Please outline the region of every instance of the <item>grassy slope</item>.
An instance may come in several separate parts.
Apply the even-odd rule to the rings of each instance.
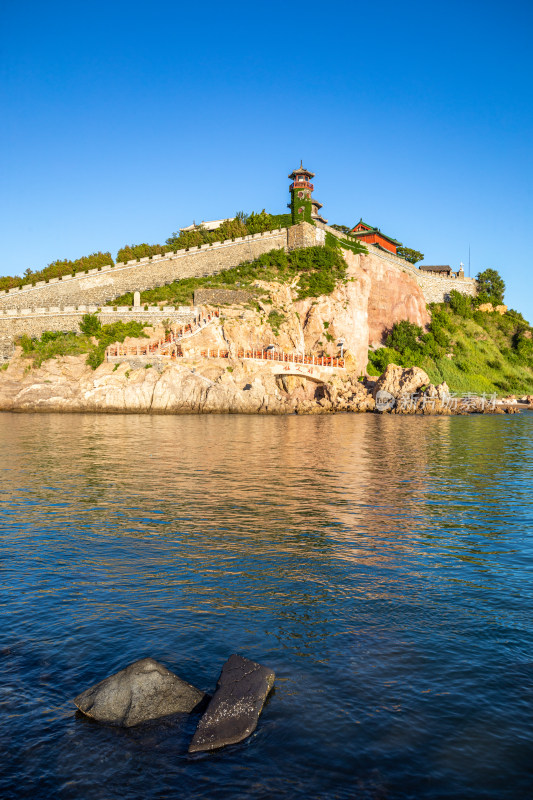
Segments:
[[[485,392],[501,395],[509,393],[522,394],[533,394],[533,359],[517,351],[517,340],[532,330],[528,325],[506,314],[476,312],[473,317],[463,317],[453,312],[447,305],[441,304],[438,309],[445,312],[448,319],[447,330],[451,345],[445,349],[454,356],[449,359],[445,353],[433,356],[423,355],[419,359],[403,362],[403,366],[418,365],[426,371],[434,385],[445,380],[452,391],[460,393],[471,392],[481,394]]]
[[[472,319],[456,318],[457,329],[452,336],[454,357],[450,360],[445,356],[440,358],[428,360],[426,370],[434,384],[445,380],[452,391],[458,392],[491,393],[503,394],[511,392],[521,394],[533,393],[533,369],[529,364],[521,362],[514,352],[512,346],[512,336],[500,329],[495,314],[483,314],[484,322],[483,327]]]

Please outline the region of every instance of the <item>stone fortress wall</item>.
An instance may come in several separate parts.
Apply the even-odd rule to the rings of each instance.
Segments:
[[[88,313],[96,315],[102,324],[111,324],[118,321],[136,321],[150,327],[165,321],[184,324],[190,323],[199,313],[199,309],[195,307],[153,306],[145,310],[144,306],[138,307],[120,306],[115,309],[111,307],[85,306],[84,305],[33,309],[12,309],[5,311],[0,310],[0,338],[8,337],[15,338],[23,334],[38,338],[44,331],[54,330],[80,332],[79,324],[83,316]]]
[[[0,293],[0,362],[11,357],[14,341],[19,335],[39,336],[46,330],[79,331],[79,324],[84,313],[97,313],[102,323],[135,320],[150,325],[166,320],[187,323],[194,317],[196,309],[153,306],[145,312],[144,307],[119,307],[115,309],[102,306],[124,293],[152,288],[190,277],[203,277],[216,274],[274,249],[291,249],[324,243],[326,230],[341,238],[348,237],[319,221],[316,227],[304,222],[289,229],[280,229],[217,243],[203,245],[196,249],[176,251],[79,273],[74,276],[64,276]],[[415,277],[427,302],[444,302],[452,288],[473,297],[476,293],[476,280],[467,278],[448,278],[421,272],[413,265],[401,258],[372,245],[365,244],[369,251]]]
[[[0,309],[14,309],[85,304],[95,304],[100,306],[127,292],[145,290],[190,277],[205,277],[235,266],[244,261],[251,260],[270,250],[287,248],[287,229],[279,229],[216,243],[203,245],[196,249],[182,250],[131,261],[126,263],[119,262],[112,266],[80,272],[73,276],[65,276],[13,289],[0,293]]]
[[[46,331],[79,332],[81,319],[88,313],[95,314],[102,324],[111,324],[118,321],[136,321],[148,326],[153,326],[164,322],[184,324],[192,323],[201,311],[197,307],[152,306],[145,310],[144,306],[131,308],[127,306],[114,308],[82,305],[76,306],[0,310],[0,364],[10,359],[13,353],[15,340],[23,334],[33,337],[39,337]]]

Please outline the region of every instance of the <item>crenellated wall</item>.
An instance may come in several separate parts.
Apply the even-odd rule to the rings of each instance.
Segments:
[[[0,362],[10,357],[15,339],[24,333],[35,338],[47,330],[79,331],[79,324],[84,313],[97,313],[102,323],[120,320],[134,320],[152,325],[167,319],[173,322],[188,322],[195,316],[196,309],[152,306],[146,311],[141,308],[120,307],[115,311],[104,304],[127,292],[141,291],[163,285],[179,279],[208,276],[236,266],[273,249],[290,249],[324,243],[326,230],[338,237],[347,238],[341,233],[318,221],[316,227],[306,223],[291,227],[203,246],[192,250],[183,250],[94,270],[0,293]],[[388,262],[416,279],[426,303],[446,300],[452,288],[471,296],[476,295],[476,281],[468,278],[446,278],[422,272],[404,259],[367,243],[368,254],[377,257],[371,269],[375,284],[379,285],[379,276]],[[376,310],[380,323],[385,324],[393,312],[377,302]],[[399,297],[396,311],[404,314],[405,303]]]
[[[280,229],[218,243],[207,244],[195,249],[171,252],[115,265],[60,278],[56,278],[0,293],[0,309],[16,309],[29,306],[37,307],[79,304],[95,304],[100,306],[127,292],[150,289],[183,278],[208,276],[238,265],[244,261],[251,260],[272,249],[284,249],[287,245],[287,229]]]
[[[96,314],[103,325],[119,321],[137,321],[151,327],[167,320],[171,323],[188,324],[200,314],[200,309],[195,307],[153,306],[144,311],[144,308],[118,307],[114,309],[110,307],[100,309],[96,306],[60,307],[19,309],[0,310],[0,363],[8,359],[13,351],[13,343],[16,338],[25,334],[31,337],[39,337],[45,331],[79,332],[81,319],[87,313]]]

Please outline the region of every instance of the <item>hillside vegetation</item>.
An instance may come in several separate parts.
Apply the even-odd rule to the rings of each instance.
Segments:
[[[132,260],[179,250],[193,248],[203,245],[251,235],[289,226],[291,222],[290,214],[276,215],[271,215],[264,210],[259,213],[246,214],[239,211],[234,219],[225,221],[215,231],[208,231],[202,228],[190,231],[173,233],[163,245],[159,244],[150,245],[145,243],[134,245],[126,245],[117,252],[117,261],[125,262]]]
[[[459,393],[533,394],[533,329],[519,312],[511,310],[503,314],[478,310],[476,301],[452,291],[449,303],[431,304],[432,320],[427,333],[405,320],[393,326],[384,347],[369,353],[368,373],[372,375],[380,375],[390,362],[406,367],[419,366],[425,370],[434,385],[445,381],[452,391]],[[487,295],[483,294],[482,299],[486,301]]]
[[[505,283],[493,269],[478,275],[479,297],[472,299],[452,290],[449,302],[431,305],[431,322],[426,332],[406,320],[395,324],[390,331],[383,347],[369,353],[368,374],[379,376],[391,362],[404,367],[419,366],[427,372],[432,383],[439,384],[445,381],[453,392],[462,393],[533,394],[533,329],[520,313],[510,310],[502,314],[483,310],[483,303],[502,304]],[[341,241],[328,233],[325,247],[304,248],[289,252],[273,250],[251,261],[209,277],[184,279],[141,293],[141,304],[163,304],[186,305],[192,303],[195,290],[199,288],[243,288],[251,294],[251,306],[257,306],[253,298],[261,298],[263,304],[271,302],[268,291],[259,284],[272,282],[293,284],[297,299],[329,295],[338,283],[348,280],[342,247],[366,253],[362,243]],[[106,346],[115,341],[123,341],[126,336],[141,336],[143,325],[135,322],[101,326],[96,317],[86,316],[83,321],[81,334],[46,332],[38,340],[23,336],[19,341],[25,354],[37,366],[47,359],[62,355],[87,353],[89,365],[96,367],[103,359]],[[268,319],[274,331],[284,319],[281,313],[273,307]],[[113,305],[133,305],[133,294],[127,293],[113,301]]]
[[[171,302],[179,305],[191,303],[194,290],[201,286],[229,288],[243,287],[268,300],[267,293],[252,284],[259,279],[265,281],[292,282],[297,278],[298,298],[315,297],[331,293],[339,281],[346,280],[346,265],[335,237],[330,237],[327,247],[302,248],[288,253],[282,250],[273,250],[248,263],[209,278],[187,279],[141,293],[144,303]],[[23,336],[17,341],[26,357],[37,367],[50,358],[87,353],[87,363],[95,369],[104,359],[106,346],[116,341],[124,341],[126,336],[135,337],[143,336],[143,324],[136,322],[119,322],[103,326],[95,315],[85,315],[81,324],[81,333],[67,332],[45,332],[38,338]],[[275,331],[284,318],[274,308],[267,319]],[[134,301],[131,293],[116,299],[113,304],[127,305]]]
[[[282,283],[291,283],[298,277],[298,299],[330,294],[338,281],[346,280],[346,263],[342,257],[341,248],[346,247],[357,252],[367,252],[365,247],[358,242],[352,243],[341,242],[329,233],[326,238],[326,247],[319,246],[294,250],[288,253],[283,250],[273,250],[263,254],[254,260],[212,276],[177,280],[167,285],[143,291],[141,297],[141,304],[151,304],[164,303],[178,305],[185,305],[193,302],[194,291],[199,288],[245,289],[258,296],[265,294],[264,290],[254,285],[257,281],[274,281]],[[133,305],[133,293],[129,292],[115,299],[110,305]]]
[[[17,276],[4,276],[0,277],[0,291],[18,287],[23,285],[34,284],[38,281],[47,281],[53,278],[61,277],[65,275],[72,275],[79,271],[85,271],[113,264],[114,262],[110,252],[99,252],[73,260],[63,259],[57,260],[49,264],[44,268],[35,272],[28,268],[25,272],[23,277]]]
[[[120,321],[112,324],[102,325],[96,316],[88,314],[83,317],[80,325],[81,333],[70,332],[46,331],[38,338],[34,338],[24,335],[16,342],[22,347],[23,355],[32,361],[33,366],[38,367],[46,360],[68,355],[79,355],[87,352],[87,363],[95,370],[104,360],[107,346],[117,341],[123,342],[126,337],[145,338],[143,331],[144,325],[134,321],[126,323]]]

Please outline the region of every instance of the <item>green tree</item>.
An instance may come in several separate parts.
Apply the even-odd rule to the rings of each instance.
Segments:
[[[494,305],[502,305],[504,298],[505,286],[505,282],[497,271],[489,268],[477,274],[476,278],[478,291],[478,301],[481,303],[490,302]]]
[[[80,328],[81,332],[87,335],[97,335],[100,331],[102,326],[97,316],[93,314],[85,314],[82,318],[80,324]]]
[[[407,320],[402,320],[394,324],[386,340],[386,346],[403,354],[407,351],[416,352],[420,349],[419,340],[422,335],[422,329],[414,324]]]
[[[419,251],[409,248],[401,246],[397,248],[397,255],[409,262],[414,264],[424,259],[424,254]]]
[[[449,305],[453,312],[458,315],[465,318],[471,318],[473,314],[472,303],[472,299],[468,296],[466,296],[454,289],[450,291],[449,298]]]

